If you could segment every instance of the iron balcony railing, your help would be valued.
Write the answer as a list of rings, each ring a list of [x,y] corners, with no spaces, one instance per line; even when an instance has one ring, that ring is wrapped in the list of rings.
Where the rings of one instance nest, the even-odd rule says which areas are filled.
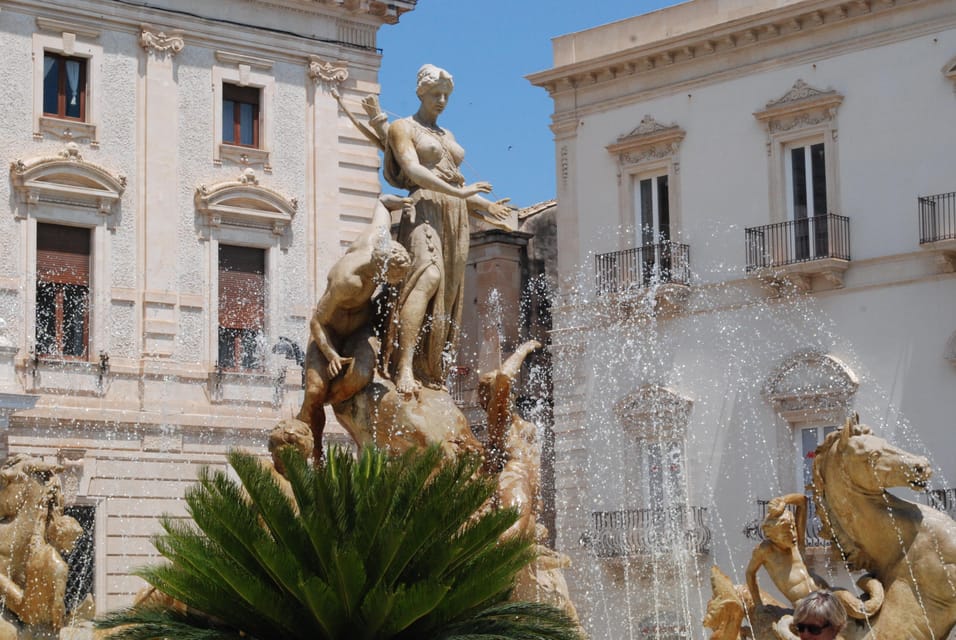
[[[595,266],[598,294],[619,293],[644,288],[654,284],[669,283],[688,285],[690,281],[689,246],[670,241],[666,241],[625,250],[599,254],[595,258]]]
[[[824,215],[805,218],[746,229],[747,271],[776,266],[781,266],[829,258],[845,260],[850,260],[849,218],[832,213]]]
[[[956,518],[956,488],[946,488],[942,489],[928,490],[925,495],[926,497],[926,504],[945,513],[951,517]]]
[[[706,507],[690,506],[677,506],[664,508],[646,508],[592,513],[592,528],[582,536],[581,543],[590,548],[596,557],[604,558],[670,555],[681,550],[697,554],[708,554],[711,541],[711,531],[705,523]]]
[[[816,514],[816,506],[811,496],[807,496],[807,522],[805,535],[806,547],[825,547],[830,545],[830,541],[821,535],[822,525]],[[757,499],[758,517],[747,524],[743,531],[746,537],[753,540],[762,541],[766,539],[761,527],[766,517],[769,500]],[[795,505],[787,505],[787,509],[794,513]]]
[[[920,234],[920,244],[956,239],[956,192],[921,197],[918,198]]]

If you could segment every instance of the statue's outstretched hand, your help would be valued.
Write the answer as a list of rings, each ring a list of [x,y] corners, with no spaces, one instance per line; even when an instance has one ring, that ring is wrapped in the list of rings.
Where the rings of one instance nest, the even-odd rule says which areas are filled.
[[[492,191],[492,185],[487,182],[476,182],[462,187],[461,188],[462,193],[461,197],[466,199],[472,196],[482,193],[488,193]]]
[[[510,200],[510,198],[504,198],[497,201],[488,207],[488,212],[494,219],[501,220],[506,220],[510,215],[512,210],[507,204]]]

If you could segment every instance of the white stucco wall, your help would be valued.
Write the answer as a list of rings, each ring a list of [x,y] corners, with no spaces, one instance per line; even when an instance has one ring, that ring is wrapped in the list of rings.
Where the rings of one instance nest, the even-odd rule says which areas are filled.
[[[555,67],[530,77],[554,98],[559,222],[559,260],[565,303],[555,309],[555,408],[558,548],[572,556],[569,584],[593,638],[643,637],[674,614],[688,626],[680,637],[706,638],[700,622],[709,593],[709,568],[716,563],[740,584],[754,543],[742,529],[758,517],[756,500],[802,489],[795,427],[775,411],[764,386],[794,354],[810,350],[836,358],[859,378],[847,407],[889,441],[930,458],[936,470],[932,488],[952,488],[956,479],[951,428],[956,402],[951,393],[956,376],[950,353],[956,325],[956,279],[951,264],[919,246],[917,197],[956,191],[951,150],[956,144],[956,86],[941,70],[956,54],[956,13],[952,4],[927,0],[872,13],[832,13],[838,7],[817,3],[819,22],[807,2],[693,2],[555,41]],[[838,135],[825,141],[835,153],[836,191],[827,208],[850,218],[851,261],[838,286],[815,280],[807,292],[775,289],[746,274],[745,229],[780,221],[773,212],[768,127],[754,115],[785,95],[798,80],[843,97],[830,123]],[[579,544],[582,534],[595,534],[592,513],[648,508],[638,446],[615,411],[628,394],[648,385],[662,387],[691,403],[684,441],[686,505],[704,507],[712,537],[709,554],[686,554],[673,566],[642,556],[608,559]],[[618,154],[606,148],[638,127],[645,115],[683,130],[672,175],[671,238],[690,247],[691,282],[686,301],[647,314],[655,299],[650,289],[633,292],[628,303],[595,293],[594,254],[634,248],[632,213]],[[680,16],[700,30],[674,25]],[[794,19],[802,28],[787,30]]]

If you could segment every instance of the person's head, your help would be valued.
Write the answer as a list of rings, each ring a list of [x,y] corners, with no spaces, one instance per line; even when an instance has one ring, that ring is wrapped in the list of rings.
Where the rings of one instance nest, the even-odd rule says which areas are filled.
[[[761,526],[762,531],[768,540],[779,546],[789,547],[797,545],[795,519],[793,513],[786,509],[783,504],[771,501],[765,518]]]
[[[846,624],[847,618],[845,610],[842,605],[830,591],[820,590],[812,593],[796,602],[793,617],[793,629],[802,640],[833,640]]]
[[[385,283],[393,286],[402,282],[411,266],[411,258],[404,246],[393,240],[388,240],[382,243],[377,243],[372,252],[372,261],[379,267],[378,272]]]
[[[447,71],[431,64],[425,64],[418,70],[416,93],[421,102],[422,108],[429,115],[436,118],[443,110],[454,87],[453,77]]]
[[[301,421],[294,419],[282,421],[275,426],[269,434],[268,449],[272,457],[274,467],[280,474],[284,474],[284,468],[277,453],[280,448],[290,446],[297,450],[306,459],[312,454],[314,443],[313,435],[308,425]]]

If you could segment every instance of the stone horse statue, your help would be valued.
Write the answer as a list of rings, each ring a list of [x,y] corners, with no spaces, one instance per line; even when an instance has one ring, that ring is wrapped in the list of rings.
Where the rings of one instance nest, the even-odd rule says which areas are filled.
[[[883,584],[885,595],[883,606],[874,618],[863,621],[852,621],[842,633],[846,638],[905,638],[917,640],[946,638],[956,623],[956,521],[938,510],[896,497],[885,490],[892,487],[909,487],[918,491],[924,490],[932,473],[928,460],[894,447],[860,423],[856,415],[847,420],[842,429],[829,435],[816,451],[813,469],[814,497],[825,535],[831,539],[850,569],[868,571]]]
[[[75,519],[63,514],[63,501],[58,474],[63,468],[23,454],[17,454],[7,459],[0,468],[0,597],[7,611],[13,613],[24,625],[41,625],[57,630],[64,626],[66,618],[64,601],[69,568],[62,555],[70,552],[83,530]],[[0,621],[0,640],[15,640],[18,636],[17,626],[5,619]]]
[[[868,572],[857,584],[867,592],[882,595],[882,605],[870,615],[853,615],[839,637],[848,640],[943,640],[956,625],[956,521],[938,510],[893,496],[886,489],[905,486],[922,492],[933,472],[927,459],[892,446],[884,439],[876,436],[853,415],[841,429],[828,435],[815,452],[813,471],[813,494],[823,529],[820,534],[830,539],[850,570]],[[715,566],[711,578],[714,595],[708,605],[704,624],[714,630],[712,640],[734,640],[740,637],[740,625],[747,618],[753,638],[799,639],[790,628],[788,609],[765,594],[764,599],[769,607],[756,608],[746,587],[736,586]]]

